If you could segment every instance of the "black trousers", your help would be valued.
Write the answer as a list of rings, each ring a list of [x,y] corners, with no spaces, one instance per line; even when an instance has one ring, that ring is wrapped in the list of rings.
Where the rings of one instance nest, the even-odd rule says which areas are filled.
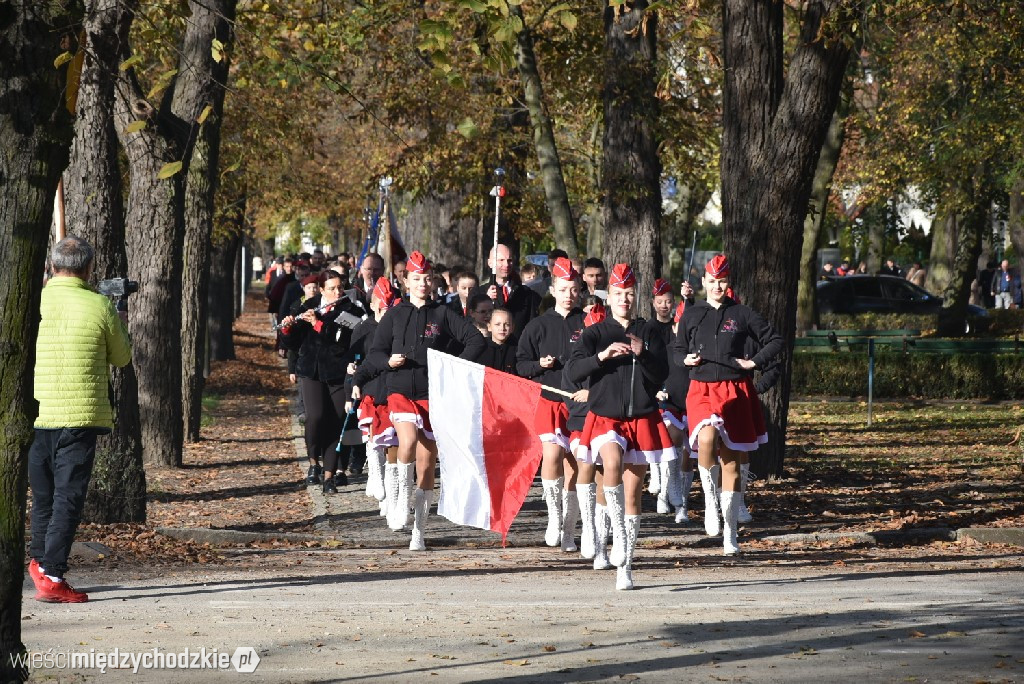
[[[344,385],[334,385],[303,377],[299,377],[300,394],[305,408],[305,437],[308,459],[322,464],[325,471],[334,473],[338,471],[339,467],[343,470],[348,467],[348,451],[341,455],[337,450],[345,415],[346,394]]]
[[[68,568],[67,562],[84,506],[95,455],[97,430],[93,428],[65,428],[61,429],[36,429],[33,443],[29,452],[29,477],[32,493],[31,533],[30,554],[49,576],[63,577]]]

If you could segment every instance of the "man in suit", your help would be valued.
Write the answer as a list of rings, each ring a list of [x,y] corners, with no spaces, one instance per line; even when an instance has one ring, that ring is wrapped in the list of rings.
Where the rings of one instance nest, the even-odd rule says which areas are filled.
[[[1019,273],[1010,268],[1009,261],[1004,259],[992,278],[991,293],[995,300],[995,308],[1005,309],[1022,307],[1022,281]]]
[[[537,315],[541,297],[533,290],[523,286],[515,270],[509,246],[499,244],[489,252],[487,264],[493,275],[493,282],[489,279],[475,290],[486,294],[495,302],[495,306],[504,308],[511,312],[515,330],[523,330],[528,322]]]

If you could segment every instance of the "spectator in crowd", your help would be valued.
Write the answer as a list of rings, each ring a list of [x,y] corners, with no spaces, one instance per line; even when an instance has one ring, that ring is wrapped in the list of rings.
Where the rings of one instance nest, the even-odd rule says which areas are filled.
[[[1015,269],[1011,269],[1008,259],[1003,259],[992,280],[991,293],[994,298],[995,308],[1006,309],[1022,307],[1022,285],[1021,276]]]
[[[278,310],[277,320],[280,321],[291,312],[293,305],[298,301],[302,299],[303,293],[303,281],[311,275],[314,275],[308,265],[303,264],[298,266],[294,269],[294,274],[295,280],[287,284],[284,290]]]
[[[326,258],[324,252],[319,249],[315,249],[309,260],[311,273],[319,273],[319,271],[323,269],[326,263]]]
[[[841,277],[844,277],[852,273],[852,268],[849,259],[842,259],[840,266],[836,270],[836,274]]]
[[[435,271],[431,277],[432,291],[432,299],[444,303],[447,301],[447,296],[449,292],[448,282],[441,274]]]
[[[867,265],[865,261],[860,261],[856,269],[855,274],[860,275],[868,275],[868,270]]]
[[[542,297],[547,291],[548,286],[546,283],[540,268],[534,264],[527,262],[520,270],[520,275],[523,282],[523,286],[529,288]]]
[[[382,277],[384,273],[384,260],[379,254],[371,253],[366,255],[363,259],[352,287],[357,291],[357,295],[364,303],[368,308],[370,298],[375,284],[378,278]]]
[[[587,291],[581,294],[589,294],[593,295],[606,290],[608,281],[606,268],[604,263],[600,258],[592,257],[586,260],[582,266],[582,278]]]
[[[86,593],[75,590],[65,579],[70,551],[84,506],[94,460],[97,435],[110,433],[114,421],[108,393],[109,366],[123,367],[131,361],[132,346],[125,322],[127,312],[118,313],[110,300],[92,290],[87,283],[92,273],[94,250],[85,240],[71,235],[56,243],[51,254],[53,276],[43,289],[40,305],[40,318],[34,374],[34,398],[40,403],[34,440],[29,452],[28,468],[32,494],[30,560],[29,573],[36,589],[35,599],[45,602],[77,603],[89,600]]]
[[[509,246],[503,244],[499,244],[489,252],[487,264],[493,274],[494,282],[488,281],[477,288],[476,293],[485,293],[494,301],[495,305],[508,309],[513,317],[515,330],[523,330],[528,322],[537,315],[541,297],[529,288],[523,287],[516,271]]]
[[[400,292],[403,298],[407,295],[408,291],[407,288],[406,279],[407,271],[406,262],[400,261],[393,266],[392,284],[394,289]]]
[[[489,337],[486,348],[477,361],[483,365],[509,374],[516,375],[516,356],[518,341],[513,335],[513,323],[511,314],[506,309],[496,308],[492,311],[488,324]]]
[[[470,298],[468,309],[470,318],[475,328],[487,339],[490,334],[488,327],[491,315],[495,307],[494,301],[484,293],[478,292]]]
[[[834,267],[831,261],[826,261],[823,265],[821,270],[819,274],[819,280],[826,280],[835,276],[836,274]]]
[[[456,275],[456,289],[455,296],[450,299],[448,305],[461,316],[466,317],[469,315],[469,301],[474,291],[479,285],[478,277],[473,273],[465,271]]]
[[[926,271],[919,262],[914,262],[907,272],[906,276],[906,280],[920,287],[924,287],[925,280],[927,273]]]
[[[886,275],[904,278],[904,270],[896,263],[892,257],[887,258],[884,266],[880,269],[879,274],[882,275]]]

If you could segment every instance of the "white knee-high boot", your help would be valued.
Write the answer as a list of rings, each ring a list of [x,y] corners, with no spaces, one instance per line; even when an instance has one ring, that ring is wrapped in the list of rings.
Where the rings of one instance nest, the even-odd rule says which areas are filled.
[[[596,497],[596,483],[577,484],[576,489],[580,515],[582,523],[580,550],[582,557],[586,559],[591,559],[595,557],[595,519]]]
[[[631,571],[631,565],[633,560],[640,522],[641,515],[625,515],[625,559],[623,565],[617,568],[616,587],[617,590],[628,590],[633,589],[633,583]]]
[[[721,526],[719,518],[719,503],[717,479],[721,467],[716,464],[709,469],[699,465],[698,468],[705,495],[705,501],[704,522],[707,535],[715,536],[721,533]]]
[[[683,471],[680,473],[682,482],[680,494],[680,504],[677,506],[675,519],[676,523],[688,522],[688,500],[690,491],[692,487],[693,478],[694,474],[692,470],[690,471]]]
[[[385,496],[383,481],[383,476],[382,459],[379,458],[380,447],[373,447],[367,444],[367,472],[366,495],[379,501],[383,500]]]
[[[397,504],[399,489],[399,467],[397,463],[385,463],[384,468],[384,480],[385,500],[381,503],[380,512],[380,516],[387,516],[390,509]]]
[[[576,525],[579,519],[579,504],[576,490],[572,491],[566,486],[563,491],[562,506],[562,517],[561,550],[568,553],[576,552],[578,549],[575,543],[574,536]]]
[[[649,470],[649,476],[648,492],[653,495],[657,495],[665,488],[661,471],[658,467],[651,467]]]
[[[608,559],[607,538],[609,526],[609,520],[606,507],[600,504],[595,504],[594,538],[595,548],[594,561],[593,566],[595,570],[599,570],[610,569],[612,566]]]
[[[422,551],[426,550],[424,535],[431,499],[428,491],[418,488],[414,492],[413,504],[414,518],[412,534],[409,549],[413,551]]]
[[[730,491],[724,491],[721,493],[724,522],[723,543],[723,551],[724,555],[735,555],[739,553],[737,534],[738,523],[737,516],[741,493]]]
[[[745,499],[748,483],[750,479],[750,470],[749,463],[745,464],[741,464],[741,482],[740,499],[737,518],[738,522],[743,524],[751,522],[753,518],[746,505]]]
[[[666,461],[656,464],[652,464],[649,469],[652,474],[652,480],[655,472],[659,473],[660,486],[660,490],[657,495],[657,513],[662,514],[673,512],[670,503],[670,488],[669,484],[670,474],[670,463]]]
[[[609,557],[610,563],[618,568],[624,564],[626,555],[625,540],[624,486],[621,484],[615,487],[604,487],[605,496],[607,504],[607,511],[609,516],[613,540],[612,548]]]
[[[393,507],[389,507],[388,522],[390,529],[397,531],[402,529],[409,524],[409,512],[411,501],[415,463],[398,463],[398,495]]]
[[[563,484],[563,478],[558,478],[554,480],[542,480],[544,498],[547,504],[548,516],[548,522],[545,534],[545,544],[552,547],[559,546],[561,542],[562,512],[561,513]]]

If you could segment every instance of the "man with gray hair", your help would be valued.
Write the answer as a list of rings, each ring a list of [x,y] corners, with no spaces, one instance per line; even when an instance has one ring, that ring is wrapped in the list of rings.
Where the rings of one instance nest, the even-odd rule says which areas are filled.
[[[29,453],[29,477],[32,490],[31,532],[29,573],[37,589],[35,599],[46,602],[76,603],[88,601],[87,595],[72,588],[64,579],[69,554],[84,505],[93,464],[97,435],[111,432],[113,420],[108,391],[110,365],[125,366],[131,361],[131,342],[125,323],[126,312],[119,315],[111,301],[88,286],[93,264],[93,249],[85,240],[71,235],[55,244],[51,256],[53,275],[42,291],[33,392],[39,403],[39,414],[35,424],[35,438]]]

